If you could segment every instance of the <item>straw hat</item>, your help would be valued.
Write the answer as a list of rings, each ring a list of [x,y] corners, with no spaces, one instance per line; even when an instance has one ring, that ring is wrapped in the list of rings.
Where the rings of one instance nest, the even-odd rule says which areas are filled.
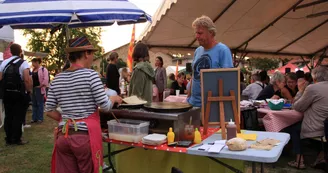
[[[79,37],[72,39],[69,40],[69,47],[65,48],[65,52],[68,53],[84,51],[97,51],[98,49],[93,46],[88,39],[84,36],[83,37]]]

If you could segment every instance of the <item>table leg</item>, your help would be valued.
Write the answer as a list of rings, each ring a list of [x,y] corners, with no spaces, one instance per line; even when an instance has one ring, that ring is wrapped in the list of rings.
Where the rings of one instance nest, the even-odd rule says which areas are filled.
[[[252,162],[252,173],[256,173],[256,163],[254,162]]]
[[[112,158],[111,150],[111,146],[109,142],[107,146],[108,146],[108,160],[110,165],[110,169],[111,168],[113,173],[116,173],[116,170],[113,163],[112,164],[111,156]]]
[[[219,164],[220,164],[225,167],[236,173],[243,173],[243,171],[241,171],[235,168],[234,167],[227,164],[217,159],[212,157],[207,157],[210,159]]]
[[[264,173],[264,163],[261,163],[261,173]]]

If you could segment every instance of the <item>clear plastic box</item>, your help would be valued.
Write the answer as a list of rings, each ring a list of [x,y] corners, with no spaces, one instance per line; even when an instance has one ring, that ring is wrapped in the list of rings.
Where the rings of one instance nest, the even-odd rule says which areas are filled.
[[[148,135],[149,127],[149,122],[145,121],[126,119],[119,119],[120,123],[119,123],[115,120],[108,121],[107,123],[108,125],[108,129],[109,139],[112,139],[120,141],[131,142],[137,143],[140,142],[143,137]]]

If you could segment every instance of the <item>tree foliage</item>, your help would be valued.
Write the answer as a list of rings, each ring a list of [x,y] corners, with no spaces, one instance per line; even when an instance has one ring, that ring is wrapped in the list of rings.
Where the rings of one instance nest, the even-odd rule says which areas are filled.
[[[254,58],[250,59],[251,66],[256,68],[256,69],[268,71],[269,70],[275,69],[279,67],[280,60],[279,59],[269,58]]]
[[[66,60],[67,54],[64,52],[67,44],[66,29],[67,28],[63,27],[58,30],[54,32],[49,29],[24,30],[24,36],[30,39],[28,42],[27,47],[30,51],[37,52],[42,52],[50,54],[43,59],[43,65],[47,67],[51,73],[55,73],[61,71],[62,68]],[[92,28],[87,28],[69,29],[70,37],[73,38],[81,36],[86,36],[93,45],[100,50],[95,53],[95,60],[102,57],[103,49],[99,46],[101,33],[101,28],[97,27]]]

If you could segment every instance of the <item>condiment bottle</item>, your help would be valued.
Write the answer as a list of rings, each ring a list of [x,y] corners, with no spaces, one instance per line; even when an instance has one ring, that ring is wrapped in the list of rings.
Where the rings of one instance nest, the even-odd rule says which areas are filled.
[[[175,142],[174,141],[175,135],[172,129],[172,127],[170,127],[169,130],[168,134],[167,132],[167,136],[168,144]]]
[[[227,127],[226,125],[227,133],[227,140],[229,140],[236,137],[237,135],[237,129],[235,124],[230,118],[230,123],[229,121]]]
[[[194,143],[197,144],[201,143],[202,139],[201,141],[201,135],[199,131],[198,132],[198,128],[195,129],[194,138]]]

